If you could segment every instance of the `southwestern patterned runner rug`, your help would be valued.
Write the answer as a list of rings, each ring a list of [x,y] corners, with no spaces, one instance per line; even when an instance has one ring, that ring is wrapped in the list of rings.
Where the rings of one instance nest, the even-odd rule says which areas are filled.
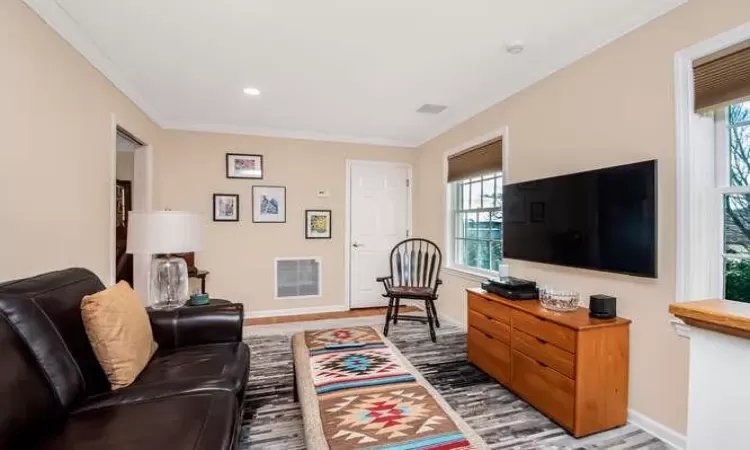
[[[398,326],[392,327],[388,338],[466,423],[476,431],[492,449],[513,450],[543,449],[548,450],[665,450],[673,448],[635,426],[630,425],[582,439],[574,438],[487,375],[466,362],[466,334],[460,329],[444,322],[439,330],[437,343],[430,342],[424,324],[412,322],[399,322]],[[290,335],[274,335],[252,336],[246,340],[251,352],[251,365],[246,399],[241,450],[305,450],[304,428],[300,406],[293,398],[293,367]]]
[[[368,449],[387,450],[455,450],[486,449],[484,442],[463,421],[384,336],[371,327],[352,327],[299,333],[292,340],[297,385],[305,426],[305,440],[308,448],[340,450]]]

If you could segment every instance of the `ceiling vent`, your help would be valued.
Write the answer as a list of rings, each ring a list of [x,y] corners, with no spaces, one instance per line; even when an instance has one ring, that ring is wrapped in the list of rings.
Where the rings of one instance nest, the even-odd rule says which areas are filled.
[[[417,111],[418,113],[429,114],[438,114],[442,112],[446,109],[447,109],[447,106],[443,105],[427,104],[423,104]]]

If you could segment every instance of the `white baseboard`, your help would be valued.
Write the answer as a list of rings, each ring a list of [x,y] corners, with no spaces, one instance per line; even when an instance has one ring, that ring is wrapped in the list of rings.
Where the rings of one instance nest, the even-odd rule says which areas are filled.
[[[628,422],[639,427],[658,438],[666,442],[679,450],[684,450],[687,446],[687,440],[686,436],[662,424],[643,414],[632,409],[628,409]]]
[[[350,308],[346,305],[329,305],[327,306],[294,308],[274,310],[265,310],[251,311],[245,316],[248,318],[258,318],[309,314],[324,313],[348,311]]]

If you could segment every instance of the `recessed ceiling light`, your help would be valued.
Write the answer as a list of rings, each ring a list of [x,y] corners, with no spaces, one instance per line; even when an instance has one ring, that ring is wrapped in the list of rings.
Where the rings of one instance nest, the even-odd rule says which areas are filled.
[[[243,91],[246,95],[251,96],[257,96],[261,93],[259,89],[252,87],[248,87],[244,89],[243,90]]]
[[[524,49],[524,47],[523,43],[519,41],[515,41],[510,43],[506,45],[506,50],[509,54],[516,55],[522,53]]]

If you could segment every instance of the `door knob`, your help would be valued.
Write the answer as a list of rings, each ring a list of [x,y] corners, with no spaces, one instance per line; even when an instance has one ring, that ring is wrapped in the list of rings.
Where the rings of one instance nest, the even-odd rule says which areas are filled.
[[[356,242],[351,245],[356,248],[362,247],[365,245],[360,244]]]

